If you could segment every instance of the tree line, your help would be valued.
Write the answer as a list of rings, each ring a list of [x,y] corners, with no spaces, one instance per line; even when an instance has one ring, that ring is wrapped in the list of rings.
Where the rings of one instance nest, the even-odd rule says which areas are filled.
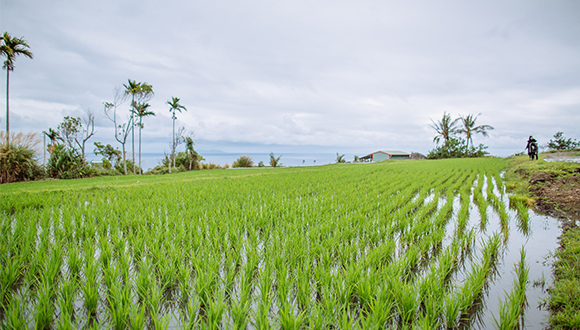
[[[5,58],[2,68],[6,70],[6,131],[0,133],[0,160],[0,183],[34,179],[39,177],[74,178],[96,175],[129,174],[143,174],[142,165],[142,131],[144,127],[144,119],[155,114],[148,103],[154,95],[153,87],[149,84],[129,79],[123,88],[115,88],[112,102],[103,102],[103,113],[113,123],[115,140],[120,144],[122,151],[109,144],[105,145],[99,142],[94,142],[95,154],[103,156],[101,165],[87,164],[86,157],[87,142],[95,135],[95,116],[89,110],[85,118],[66,116],[56,128],[43,132],[49,142],[47,146],[43,146],[44,160],[41,167],[34,156],[38,150],[39,138],[36,134],[10,133],[9,83],[10,73],[14,71],[16,58],[20,56],[33,58],[30,47],[24,38],[16,38],[5,32],[0,38],[0,56]],[[172,140],[170,147],[170,153],[166,154],[160,165],[154,168],[155,173],[189,170],[201,168],[199,162],[205,159],[194,150],[193,133],[186,133],[185,128],[175,129],[176,114],[188,110],[180,102],[180,98],[174,96],[166,103],[172,116],[173,125]],[[129,101],[129,112],[123,112],[120,107]],[[185,152],[177,152],[177,147],[181,144],[185,144]],[[131,158],[127,160],[127,150],[130,145]],[[47,150],[49,154],[48,163],[46,159]]]

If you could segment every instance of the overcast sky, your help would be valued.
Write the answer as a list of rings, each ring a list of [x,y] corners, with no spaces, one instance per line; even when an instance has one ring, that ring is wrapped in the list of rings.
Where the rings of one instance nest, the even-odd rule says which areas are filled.
[[[114,143],[113,124],[102,115],[102,101],[112,101],[114,87],[120,88],[129,79],[152,84],[155,94],[150,107],[158,116],[144,119],[143,151],[161,153],[169,150],[172,120],[166,101],[177,95],[188,111],[178,115],[177,125],[195,133],[196,149],[232,152],[337,152],[362,155],[381,149],[425,153],[434,147],[431,120],[439,120],[445,111],[454,116],[482,113],[477,123],[495,126],[489,137],[475,136],[474,142],[488,145],[490,154],[506,156],[523,150],[531,133],[544,145],[557,130],[580,140],[580,1],[491,1],[339,1],[270,1],[258,0],[236,1],[149,1],[101,0],[97,1],[47,0],[0,0],[0,30],[28,41],[35,59],[18,58],[10,80],[10,119],[12,131],[41,131],[56,127],[65,115],[80,116],[89,109],[95,113],[97,122],[95,141]],[[5,77],[1,84],[0,110],[5,108]],[[0,113],[0,126],[5,129],[5,109]],[[128,113],[128,102],[120,108]]]

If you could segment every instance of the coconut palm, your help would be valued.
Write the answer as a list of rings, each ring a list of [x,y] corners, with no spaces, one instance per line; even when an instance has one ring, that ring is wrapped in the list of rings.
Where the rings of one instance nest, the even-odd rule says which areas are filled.
[[[175,136],[175,120],[177,119],[176,115],[176,111],[181,112],[183,111],[181,110],[187,111],[187,110],[184,106],[179,103],[180,99],[176,97],[172,97],[171,101],[166,102],[170,107],[169,111],[172,112],[173,127],[173,131],[172,138],[173,136],[172,145],[172,153],[171,158],[169,162],[169,173],[171,173],[171,163],[173,160],[173,165],[175,168],[175,151],[176,147]]]
[[[133,111],[135,116],[139,118],[139,122],[135,125],[139,127],[139,134],[138,138],[139,142],[139,151],[138,149],[139,157],[139,164],[140,174],[142,174],[141,159],[141,132],[144,126],[142,121],[144,116],[145,117],[150,116],[155,116],[155,113],[153,111],[149,111],[150,104],[146,103],[139,103],[133,105]]]
[[[13,37],[6,31],[0,38],[1,45],[0,46],[0,55],[6,57],[3,66],[7,73],[6,80],[6,144],[8,148],[10,144],[9,119],[9,73],[14,70],[14,62],[17,56],[22,55],[32,59],[34,55],[26,48],[30,48],[26,41],[22,38],[17,38]]]
[[[452,120],[450,114],[444,113],[442,120],[436,123],[431,120],[433,124],[431,126],[437,133],[433,140],[433,142],[439,143],[442,137],[446,143],[454,134],[458,132],[458,128],[456,126],[459,118]]]
[[[136,110],[134,106],[139,103],[148,101],[154,94],[153,90],[151,85],[133,80],[128,79],[128,83],[123,85],[125,89],[124,93],[126,96],[131,95],[131,117],[130,121],[133,122],[134,116]],[[131,130],[132,140],[132,150],[133,172],[135,175],[136,169],[135,157],[134,134],[134,126],[132,125],[128,128]]]
[[[481,134],[486,137],[488,136],[488,130],[493,130],[494,128],[492,126],[488,125],[475,126],[477,118],[481,115],[481,113],[476,116],[470,114],[466,117],[460,116],[462,127],[457,130],[457,132],[466,135],[467,145],[468,151],[470,141],[473,148],[473,143],[472,138],[474,134]]]

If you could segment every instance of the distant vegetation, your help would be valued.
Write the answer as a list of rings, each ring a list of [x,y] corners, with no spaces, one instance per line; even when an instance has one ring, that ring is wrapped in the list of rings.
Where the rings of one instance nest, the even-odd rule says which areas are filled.
[[[580,148],[580,142],[573,139],[564,137],[563,132],[557,132],[549,142],[548,141],[547,147],[551,150],[557,151],[566,150],[573,150],[579,148]]]
[[[430,159],[455,158],[476,157],[481,157],[487,154],[486,150],[487,146],[481,144],[475,148],[473,141],[473,135],[480,134],[487,137],[489,131],[495,129],[489,125],[482,125],[476,126],[476,121],[480,114],[476,116],[471,114],[454,119],[448,114],[444,113],[443,118],[436,123],[432,121],[432,127],[437,133],[432,142],[438,143],[443,141],[442,145],[432,149],[426,157]],[[465,135],[464,139],[457,135]]]
[[[232,167],[234,168],[249,167],[253,167],[254,163],[252,159],[249,155],[241,155],[237,160],[232,163]]]

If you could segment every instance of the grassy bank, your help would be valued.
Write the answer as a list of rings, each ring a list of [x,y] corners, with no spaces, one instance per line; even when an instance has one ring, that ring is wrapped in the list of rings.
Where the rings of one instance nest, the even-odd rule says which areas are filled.
[[[527,201],[530,205],[534,205],[539,211],[560,217],[563,221],[563,233],[560,238],[559,248],[556,254],[556,261],[554,265],[554,283],[550,290],[549,304],[551,312],[550,323],[554,329],[576,329],[580,328],[580,268],[580,229],[576,224],[576,220],[580,220],[579,211],[580,206],[578,202],[580,164],[565,162],[550,162],[542,161],[542,155],[539,161],[529,161],[526,155],[510,159],[510,167],[505,176],[507,181],[506,185],[514,194],[515,199]]]

